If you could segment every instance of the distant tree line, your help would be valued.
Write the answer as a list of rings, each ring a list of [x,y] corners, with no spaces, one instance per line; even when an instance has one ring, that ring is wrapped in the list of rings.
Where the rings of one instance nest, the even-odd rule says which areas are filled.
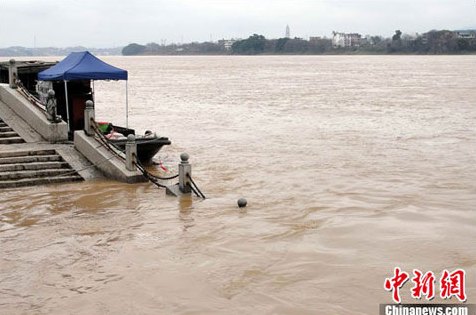
[[[320,54],[332,51],[332,41],[329,39],[320,39],[309,41],[299,38],[295,38],[265,39],[263,35],[254,34],[247,39],[238,41],[233,44],[232,47],[231,53],[236,54],[252,55],[255,54]]]
[[[89,48],[81,46],[69,47],[62,48],[52,47],[46,47],[30,48],[19,46],[12,46],[14,47],[0,48],[0,57],[9,57],[13,56],[18,57],[26,57],[49,56],[62,56],[67,55],[72,52],[83,51],[87,50],[94,54],[103,56],[108,55],[117,55],[121,54],[121,47],[113,48]]]
[[[456,32],[445,30],[435,31],[431,31],[415,38],[403,35],[398,29],[390,41],[386,43],[386,51],[389,53],[405,53],[428,54],[448,54],[471,53],[476,52],[476,38],[460,38]]]
[[[216,43],[209,42],[199,43],[193,42],[195,43],[179,44],[160,45],[156,43],[149,43],[145,45],[134,43],[128,45],[122,49],[122,54],[126,56],[137,55],[187,55],[208,54],[206,55],[215,54],[225,54],[227,53],[224,47]]]
[[[315,37],[308,40],[297,38],[266,39],[263,35],[255,34],[246,39],[236,41],[232,44],[231,49],[226,49],[222,42],[214,43],[210,42],[198,43],[160,45],[152,42],[146,45],[141,45],[134,43],[124,47],[122,51],[122,55],[165,55],[226,54],[247,55],[270,54],[394,54],[451,54],[476,53],[476,40],[473,36],[462,38],[455,32],[446,30],[432,31],[416,36],[405,35],[398,29],[391,38],[385,38],[378,36],[368,36],[362,39],[359,44],[351,47],[335,47],[331,39]]]

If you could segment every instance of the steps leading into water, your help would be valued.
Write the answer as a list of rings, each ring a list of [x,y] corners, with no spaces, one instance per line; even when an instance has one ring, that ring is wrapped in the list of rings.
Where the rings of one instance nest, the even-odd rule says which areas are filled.
[[[1,119],[0,120],[0,144],[11,144],[24,143],[25,141],[7,124]]]
[[[54,150],[29,150],[27,151],[20,151],[0,152],[0,188],[9,188],[25,186],[40,185],[52,183],[58,183],[75,181],[79,181],[84,179]]]

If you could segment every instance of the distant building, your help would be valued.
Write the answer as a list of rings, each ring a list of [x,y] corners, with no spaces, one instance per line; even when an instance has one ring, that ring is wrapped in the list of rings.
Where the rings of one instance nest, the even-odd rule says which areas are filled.
[[[232,45],[237,41],[239,40],[235,39],[231,39],[227,40],[223,39],[218,41],[218,44],[223,47],[226,51],[230,51],[232,49]]]
[[[475,39],[476,37],[476,31],[458,31],[454,32],[456,33],[458,39]]]
[[[285,38],[290,38],[291,36],[290,32],[290,28],[288,24],[286,27],[285,36]]]
[[[360,34],[356,33],[343,33],[335,32],[335,31],[331,34],[333,34],[332,40],[332,44],[334,48],[343,47],[343,48],[358,47],[361,45],[362,36]]]

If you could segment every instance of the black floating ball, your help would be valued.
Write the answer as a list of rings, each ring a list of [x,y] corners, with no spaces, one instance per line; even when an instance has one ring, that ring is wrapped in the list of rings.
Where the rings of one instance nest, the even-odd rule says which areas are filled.
[[[247,205],[247,200],[244,198],[240,198],[237,203],[239,204],[237,205],[241,208],[246,207]]]

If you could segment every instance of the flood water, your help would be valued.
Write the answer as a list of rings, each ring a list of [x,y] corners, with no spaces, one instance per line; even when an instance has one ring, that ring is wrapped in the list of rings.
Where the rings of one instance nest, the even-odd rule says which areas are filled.
[[[476,56],[290,56],[282,57],[105,57],[106,61],[129,70],[129,122],[139,133],[151,129],[173,141],[156,156],[175,173],[181,152],[190,153],[194,179],[208,199],[176,199],[149,183],[129,185],[106,180],[0,191],[0,314],[378,314],[379,303],[391,303],[391,294],[382,287],[397,265],[409,273],[416,268],[440,275],[443,270],[465,269],[468,302],[476,302],[476,83]],[[96,119],[125,123],[125,82],[96,82]],[[403,302],[412,303],[410,280],[401,290]],[[242,196],[247,198],[249,207],[239,210],[235,202]]]

